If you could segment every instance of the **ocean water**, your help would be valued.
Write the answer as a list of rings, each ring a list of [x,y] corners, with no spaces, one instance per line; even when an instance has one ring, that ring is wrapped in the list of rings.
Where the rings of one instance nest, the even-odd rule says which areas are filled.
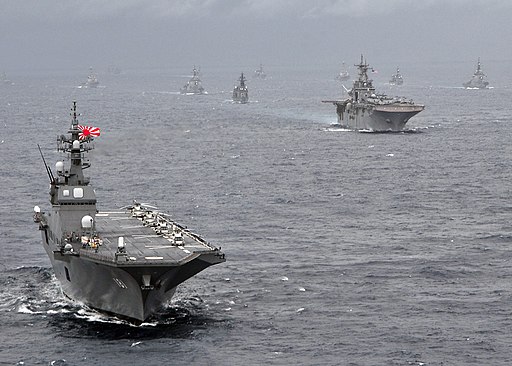
[[[0,87],[0,365],[512,365],[512,207],[510,203],[512,156],[511,78],[504,63],[489,62],[484,65],[494,88],[487,90],[465,90],[459,87],[471,74],[475,65],[469,63],[400,66],[406,83],[401,87],[390,87],[382,67],[374,78],[378,91],[411,97],[427,108],[408,122],[409,132],[390,134],[358,133],[331,126],[336,120],[334,106],[320,102],[341,97],[342,89],[334,79],[338,69],[267,67],[268,80],[249,79],[250,104],[240,105],[229,102],[233,85],[242,70],[202,66],[202,80],[208,96],[183,96],[176,92],[186,82],[189,69],[125,70],[119,76],[99,72],[100,89],[76,88],[87,77],[75,71],[9,74],[15,85]],[[64,299],[43,248],[37,225],[32,222],[33,205],[48,208],[48,181],[37,147],[39,143],[51,166],[59,159],[55,137],[68,129],[71,101],[77,100],[81,123],[103,129],[90,156],[92,166],[87,172],[96,191],[100,210],[128,205],[134,198],[157,206],[226,252],[227,262],[207,269],[180,286],[172,302],[155,317],[138,328]],[[389,65],[389,76],[396,66]]]

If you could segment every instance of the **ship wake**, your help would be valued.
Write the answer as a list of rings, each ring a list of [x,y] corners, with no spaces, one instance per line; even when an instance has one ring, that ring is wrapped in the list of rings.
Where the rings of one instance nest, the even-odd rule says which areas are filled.
[[[207,303],[197,296],[193,296],[181,298],[176,298],[166,305],[145,322],[138,324],[107,314],[94,310],[83,304],[69,299],[62,293],[58,281],[50,268],[38,267],[22,267],[15,269],[1,271],[0,284],[5,289],[0,296],[0,311],[23,314],[47,321],[60,328],[64,327],[71,331],[75,329],[94,329],[106,327],[114,334],[122,334],[128,329],[151,329],[160,330],[172,327],[177,327],[185,325],[193,326],[215,322],[205,315],[208,307]],[[77,333],[77,337],[83,336]],[[92,331],[91,336],[96,333]]]

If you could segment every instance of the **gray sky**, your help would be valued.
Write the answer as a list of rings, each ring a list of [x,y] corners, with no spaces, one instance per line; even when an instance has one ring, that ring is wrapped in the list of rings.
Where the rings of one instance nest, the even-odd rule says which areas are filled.
[[[0,70],[28,70],[68,68],[82,69],[91,65],[117,64],[122,67],[169,67],[196,64],[216,66],[267,64],[283,66],[289,64],[299,66],[339,64],[341,59],[353,64],[361,52],[374,62],[473,61],[479,56],[488,60],[512,61],[512,0],[107,0],[0,0]]]

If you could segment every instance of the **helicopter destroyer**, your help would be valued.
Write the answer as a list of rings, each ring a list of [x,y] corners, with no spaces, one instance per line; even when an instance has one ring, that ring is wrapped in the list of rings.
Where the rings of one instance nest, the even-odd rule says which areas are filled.
[[[464,83],[463,84],[464,88],[471,89],[487,89],[488,87],[489,82],[485,80],[486,76],[483,71],[482,72],[480,58],[478,58],[477,67],[477,68],[472,77],[468,82]]]
[[[246,82],[246,78],[244,76],[243,71],[240,76],[239,81],[240,83],[234,87],[232,99],[235,103],[236,102],[243,104],[247,103],[249,99],[248,92],[248,88],[245,83]]]
[[[194,65],[193,72],[193,74],[190,80],[181,88],[180,92],[181,94],[190,95],[196,95],[207,94],[207,93],[204,88],[203,89],[202,83],[199,77],[199,72]]]
[[[354,81],[352,89],[348,90],[349,98],[342,100],[328,100],[322,102],[335,104],[338,117],[338,124],[343,127],[358,130],[367,130],[376,132],[393,131],[402,131],[410,118],[420,112],[424,109],[424,105],[415,104],[412,100],[407,100],[404,98],[392,98],[382,94],[376,94],[373,84],[373,80],[369,79],[368,74],[369,66],[361,54],[361,59],[360,64],[355,65],[359,71],[358,79]]]
[[[34,219],[42,233],[43,246],[48,255],[57,278],[65,295],[92,308],[138,323],[145,321],[168,302],[172,297],[178,285],[208,267],[225,261],[225,256],[220,250],[152,206],[136,202],[121,209],[104,211],[98,211],[95,193],[83,171],[91,165],[84,155],[92,149],[93,136],[99,135],[99,129],[80,125],[77,119],[76,102],[73,102],[71,126],[67,135],[58,136],[58,150],[67,154],[69,162],[65,165],[62,161],[56,162],[56,176],[40,152],[50,180],[50,199],[51,207],[46,214],[38,206],[34,206]]]

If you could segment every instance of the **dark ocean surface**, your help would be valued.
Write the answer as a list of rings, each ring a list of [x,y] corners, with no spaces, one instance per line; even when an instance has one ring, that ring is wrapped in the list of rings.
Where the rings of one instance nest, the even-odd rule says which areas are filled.
[[[508,64],[490,61],[483,63],[493,89],[468,91],[459,86],[474,72],[474,63],[400,65],[406,83],[401,88],[386,85],[397,65],[382,65],[374,76],[377,91],[410,97],[427,107],[407,124],[411,132],[391,134],[356,133],[331,126],[336,120],[334,106],[320,102],[341,97],[341,88],[334,78],[339,69],[266,67],[268,80],[254,80],[247,67],[250,103],[242,106],[228,101],[241,68],[202,68],[203,85],[210,95],[185,97],[177,93],[192,69],[128,70],[117,76],[98,70],[100,89],[78,89],[88,70],[8,74],[14,85],[0,85],[0,365],[497,365],[512,365],[512,210],[511,197],[512,145],[512,78]],[[48,179],[37,148],[38,142],[51,166],[61,158],[56,151],[56,136],[67,131],[72,100],[77,100],[82,124],[101,127],[87,172],[96,191],[99,209],[106,210],[130,204],[135,199],[156,205],[224,251],[228,262],[209,268],[180,286],[170,306],[139,328],[68,301],[61,293],[41,243],[40,232],[32,220],[33,205],[48,209]]]

